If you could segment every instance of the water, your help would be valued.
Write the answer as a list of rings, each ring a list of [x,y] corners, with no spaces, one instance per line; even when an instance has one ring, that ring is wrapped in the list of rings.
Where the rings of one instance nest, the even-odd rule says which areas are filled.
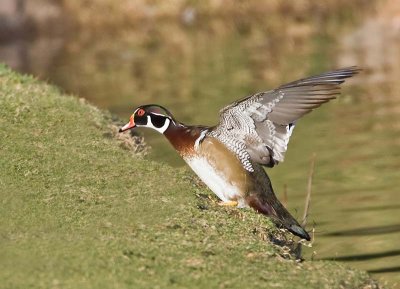
[[[283,188],[287,186],[289,209],[299,218],[302,214],[310,160],[314,152],[316,158],[309,228],[315,227],[315,241],[312,248],[305,251],[306,258],[338,260],[371,272],[374,276],[398,285],[400,281],[400,252],[398,248],[400,233],[400,110],[400,23],[399,18],[378,14],[372,17],[367,15],[359,20],[339,22],[326,21],[297,24],[283,22],[282,26],[261,26],[239,20],[209,20],[191,25],[169,20],[160,25],[148,24],[134,31],[126,30],[94,37],[83,34],[75,34],[64,37],[40,38],[28,41],[20,40],[2,43],[0,47],[0,56],[17,69],[34,74],[59,86],[64,90],[85,98],[98,106],[108,109],[126,121],[136,106],[148,103],[157,103],[168,107],[183,123],[211,125],[218,123],[218,112],[224,105],[249,94],[273,88],[279,84],[333,68],[355,65],[365,68],[362,73],[344,84],[343,96],[301,119],[294,132],[284,163],[269,171],[276,191],[282,196]],[[145,137],[153,148],[151,158],[178,166],[185,165],[162,137],[146,130]]]

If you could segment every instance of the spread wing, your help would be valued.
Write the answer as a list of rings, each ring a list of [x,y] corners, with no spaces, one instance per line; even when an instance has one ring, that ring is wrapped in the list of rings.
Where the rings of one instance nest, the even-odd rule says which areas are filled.
[[[247,170],[253,171],[251,161],[271,167],[284,160],[284,155],[287,149],[288,142],[296,122],[299,118],[328,101],[335,98],[340,92],[340,84],[350,77],[359,72],[357,67],[349,67],[298,80],[281,86],[273,90],[252,95],[228,105],[220,111],[220,123],[211,130],[208,134],[218,139],[238,156]]]

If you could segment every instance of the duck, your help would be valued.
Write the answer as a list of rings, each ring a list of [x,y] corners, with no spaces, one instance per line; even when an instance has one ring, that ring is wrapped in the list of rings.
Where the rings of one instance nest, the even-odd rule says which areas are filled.
[[[219,122],[216,126],[187,125],[175,119],[171,112],[165,107],[155,104],[142,105],[134,109],[128,123],[120,128],[120,132],[142,127],[153,129],[164,135],[182,158],[197,175],[220,200],[220,205],[242,208],[252,208],[256,211],[270,218],[278,227],[286,229],[294,235],[306,240],[311,241],[309,234],[280,202],[275,193],[265,168],[272,168],[284,160],[290,138],[298,120],[303,116],[325,103],[336,98],[340,93],[341,84],[347,79],[358,73],[359,69],[355,66],[335,70],[290,82],[268,91],[255,93],[233,102],[220,110]]]

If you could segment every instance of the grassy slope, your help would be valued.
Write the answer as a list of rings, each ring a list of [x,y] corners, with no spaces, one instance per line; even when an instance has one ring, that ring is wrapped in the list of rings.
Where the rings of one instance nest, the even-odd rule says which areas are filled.
[[[106,114],[69,96],[61,95],[55,88],[38,82],[30,77],[21,76],[0,65],[0,203],[0,282],[3,288],[210,288],[257,288],[261,286],[287,288],[359,288],[372,282],[366,273],[349,269],[340,264],[329,262],[304,262],[300,264],[279,257],[280,250],[264,240],[265,228],[271,227],[267,219],[251,211],[221,208],[195,195],[202,193],[209,194],[207,190],[194,185],[190,180],[191,173],[185,170],[173,171],[166,165],[150,162],[121,148],[119,141],[110,136],[110,120]]]

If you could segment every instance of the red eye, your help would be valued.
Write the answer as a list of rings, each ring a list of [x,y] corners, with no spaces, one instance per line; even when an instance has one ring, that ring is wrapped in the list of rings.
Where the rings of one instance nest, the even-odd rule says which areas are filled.
[[[137,111],[137,115],[139,116],[143,116],[145,113],[144,109],[140,109]]]

